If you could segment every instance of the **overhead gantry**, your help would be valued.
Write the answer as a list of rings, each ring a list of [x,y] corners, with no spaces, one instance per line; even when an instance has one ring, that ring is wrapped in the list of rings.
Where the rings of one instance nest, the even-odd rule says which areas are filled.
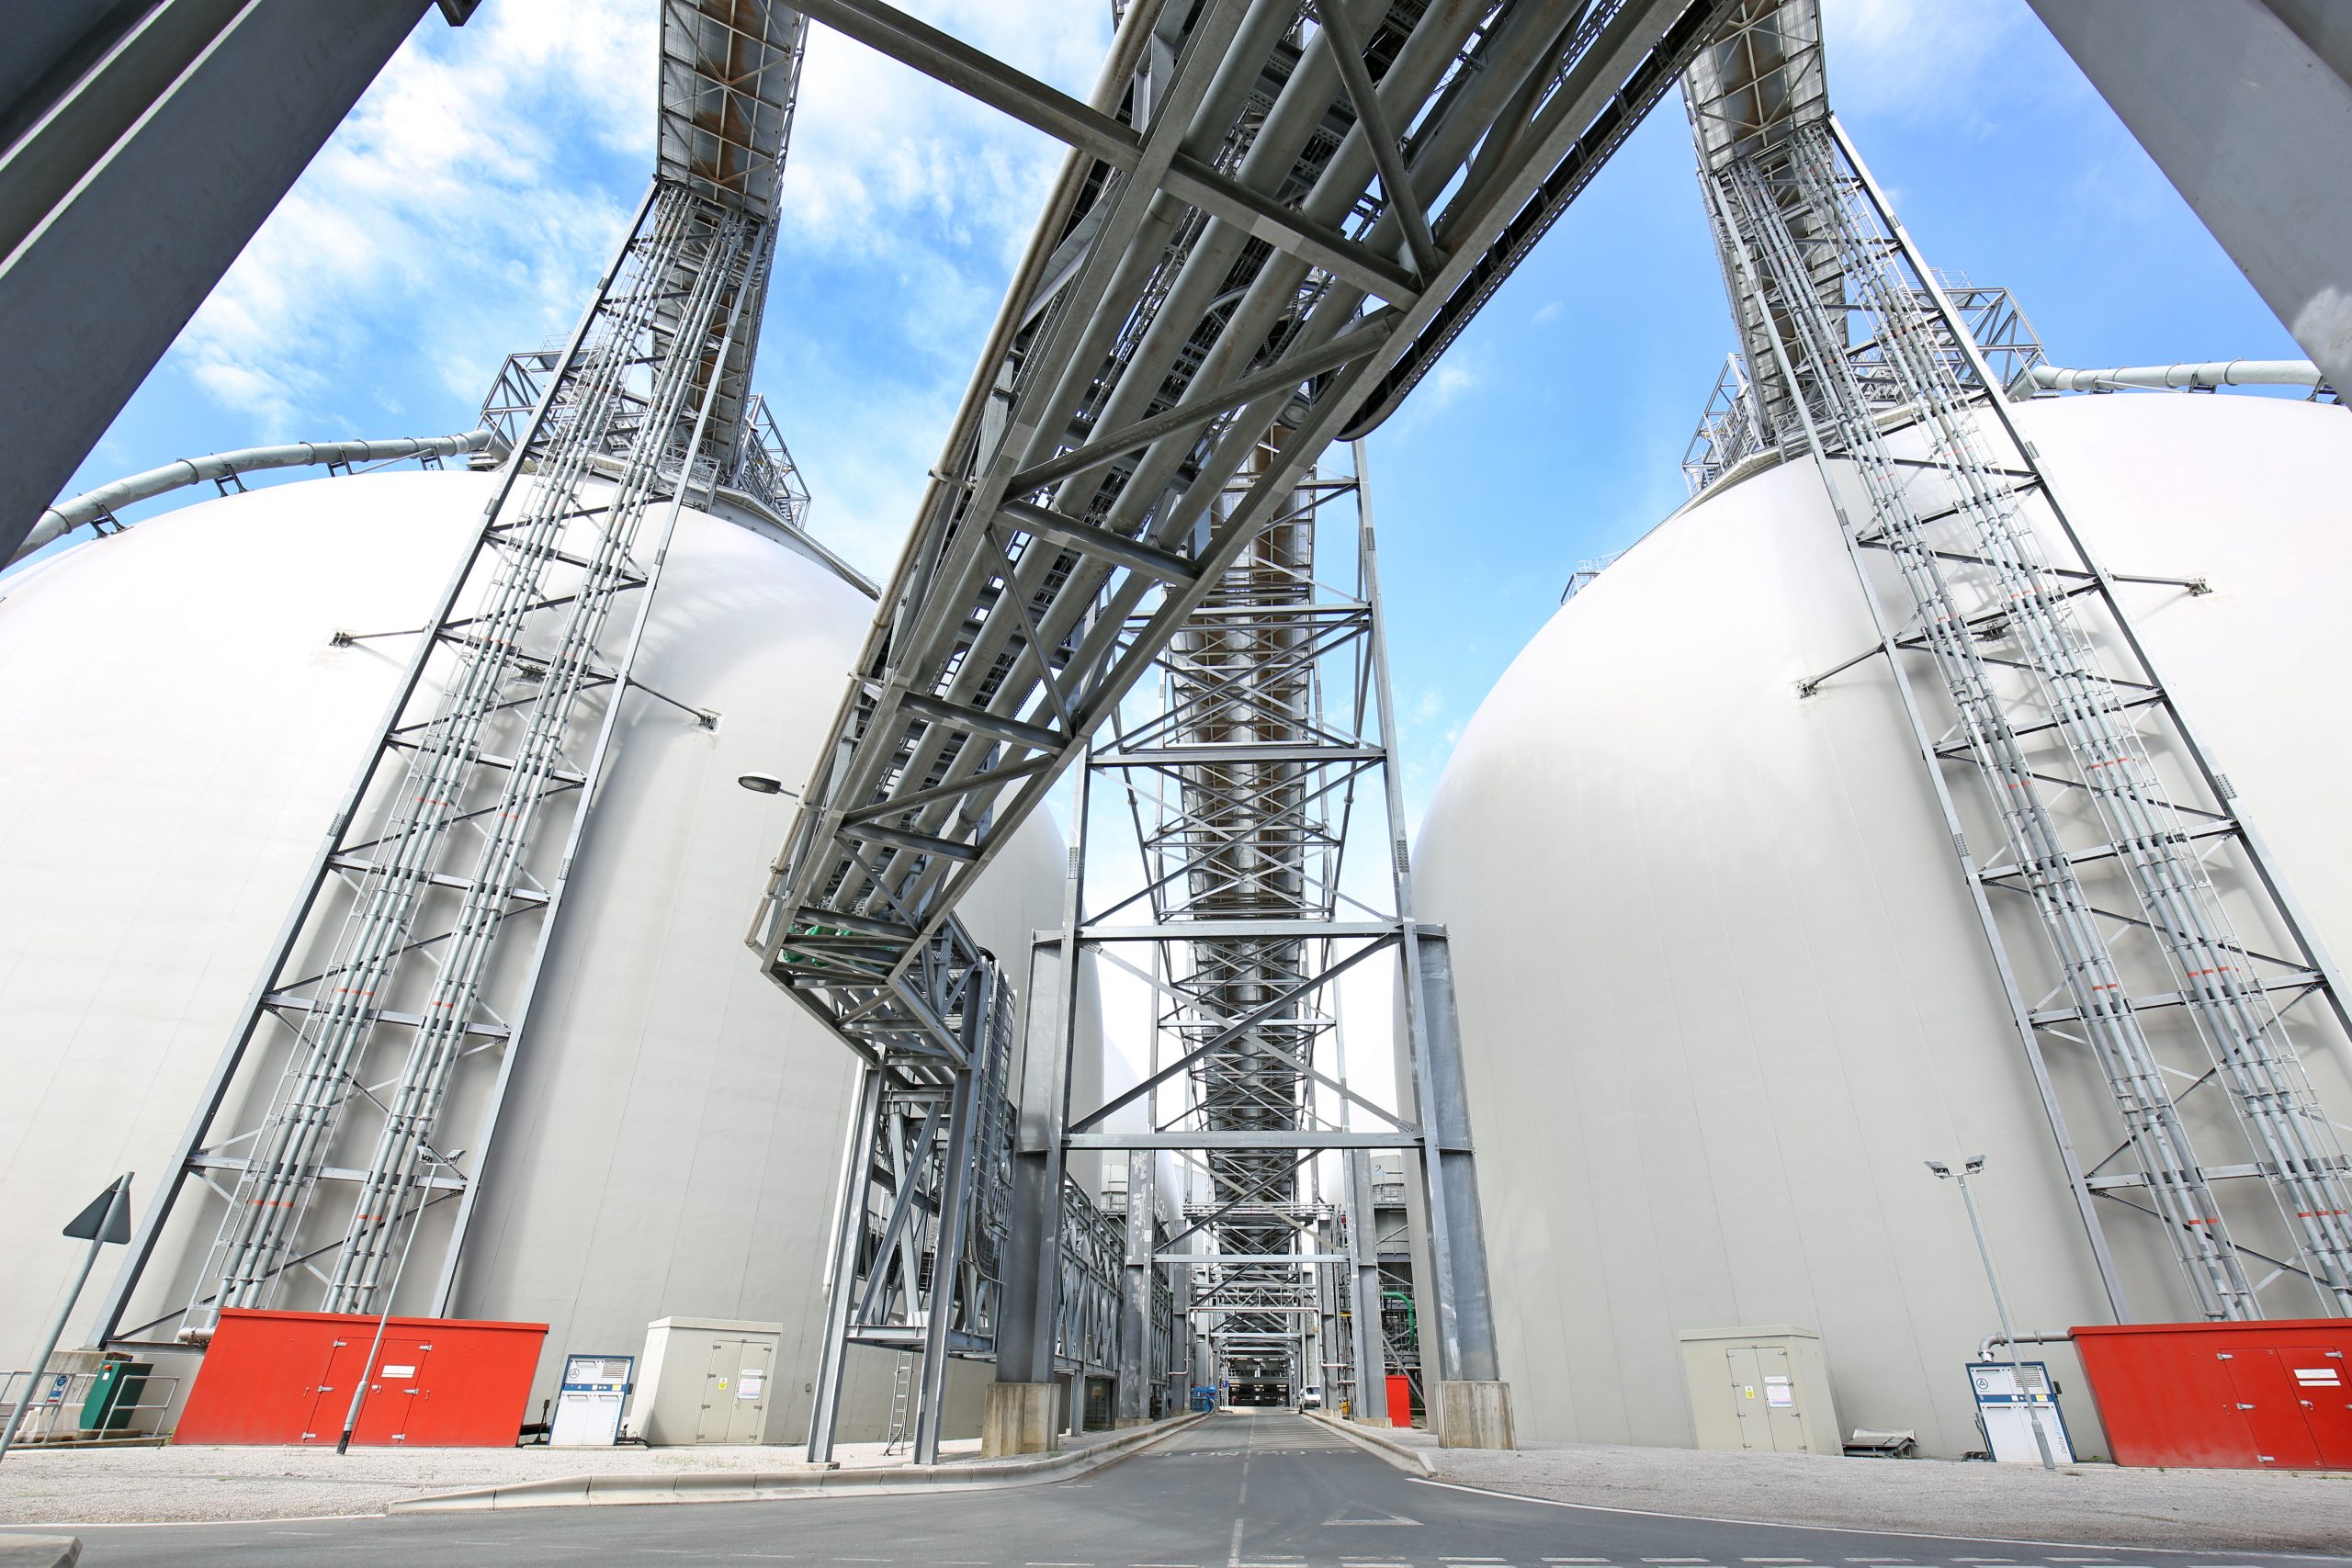
[[[981,355],[749,939],[770,972],[869,1064],[869,1093],[939,1094],[976,1069],[964,1009],[990,964],[954,916],[958,901],[1144,675],[1165,660],[1279,529],[1309,562],[1316,464],[1332,441],[1373,428],[1395,408],[1716,30],[1730,0],[1210,0],[1130,6],[1091,98],[1073,98],[876,0],[808,0],[805,13],[1071,146]],[[1438,1280],[1439,1377],[1465,1386],[1495,1379],[1464,1134],[1432,1103],[1402,1132],[1336,1134],[1294,1113],[1314,1072],[1284,1061],[1259,998],[1308,1008],[1319,985],[1277,941],[1271,963],[1191,1010],[1192,1049],[1226,1038],[1198,1064],[1206,1096],[1295,1111],[1155,1135],[1161,1147],[1217,1148],[1221,1200],[1249,1187],[1234,1172],[1293,1168],[1316,1147],[1406,1146],[1425,1154],[1431,1249],[1445,1256],[1448,1201],[1465,1247]],[[1003,1443],[1023,1448],[1046,1441],[1032,1396],[1051,1385],[1060,1269],[1055,1240],[1069,1111],[1060,1026],[1076,994],[1074,960],[1031,987],[1031,1050],[1020,1079],[997,1361]],[[1272,637],[1264,671],[1221,671],[1236,692],[1278,684],[1295,652]],[[1205,762],[1310,777],[1314,759]],[[860,1251],[844,1219],[836,1292]],[[1075,864],[1063,946],[1081,928]],[[1281,1209],[1289,1190],[1277,1181],[1253,1201]],[[853,1194],[845,1216],[886,1207]]]

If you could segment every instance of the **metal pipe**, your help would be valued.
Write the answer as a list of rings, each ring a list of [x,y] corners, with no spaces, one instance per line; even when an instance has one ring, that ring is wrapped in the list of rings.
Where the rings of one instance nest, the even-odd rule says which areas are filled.
[[[118,509],[207,480],[225,480],[255,469],[401,460],[408,457],[446,457],[494,450],[500,444],[489,428],[478,428],[464,434],[428,438],[402,438],[331,443],[307,443],[244,448],[195,458],[186,458],[103,485],[60,502],[43,513],[10,561],[11,565],[75,527],[109,520]]]
[[[2064,368],[2046,364],[2034,364],[2028,373],[2034,389],[2064,391],[2087,391],[2122,388],[2177,389],[2209,389],[2238,385],[2319,386],[2323,382],[2318,367],[2310,360],[2233,360],[2143,367],[2122,367],[2095,369]]]
[[[2014,1350],[2016,1346],[2023,1344],[2072,1344],[2072,1330],[2016,1333],[2005,1330],[1986,1336],[1980,1343],[1978,1359],[1986,1362],[1993,1361],[1995,1346],[2007,1345],[2011,1348],[2011,1362],[2015,1361]]]

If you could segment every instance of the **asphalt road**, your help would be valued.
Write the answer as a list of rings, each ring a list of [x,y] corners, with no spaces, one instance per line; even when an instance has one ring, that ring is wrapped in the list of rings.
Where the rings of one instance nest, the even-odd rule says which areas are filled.
[[[299,1564],[445,1568],[550,1563],[630,1565],[791,1563],[800,1568],[2266,1568],[2352,1560],[2215,1553],[2125,1551],[1728,1523],[1552,1505],[1416,1480],[1312,1423],[1287,1414],[1226,1414],[1084,1479],[981,1493],[721,1504],[582,1507],[309,1521],[84,1529],[84,1568],[292,1568]]]

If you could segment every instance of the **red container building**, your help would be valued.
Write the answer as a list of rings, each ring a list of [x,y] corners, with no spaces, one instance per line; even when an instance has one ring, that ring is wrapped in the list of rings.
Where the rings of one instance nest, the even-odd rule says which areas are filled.
[[[365,1373],[371,1379],[353,1440],[356,1445],[417,1447],[509,1447],[517,1440],[547,1325],[402,1317],[390,1318],[371,1367],[368,1354],[380,1321],[373,1316],[230,1309],[224,1310],[174,1433],[175,1442],[187,1444],[334,1445],[339,1438],[356,1380]]]
[[[2123,1465],[2321,1470],[2352,1469],[2352,1371],[2347,1371],[2347,1350],[2352,1350],[2352,1320],[2323,1319],[2075,1327],[2072,1332],[2117,1463]]]

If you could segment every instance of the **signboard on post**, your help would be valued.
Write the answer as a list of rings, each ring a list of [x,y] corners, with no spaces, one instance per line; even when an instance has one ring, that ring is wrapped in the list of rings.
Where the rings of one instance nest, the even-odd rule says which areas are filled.
[[[1989,1455],[1995,1461],[2042,1463],[2042,1451],[2033,1430],[2038,1422],[2053,1464],[2072,1464],[2075,1457],[2045,1362],[1971,1362],[1967,1369]]]

